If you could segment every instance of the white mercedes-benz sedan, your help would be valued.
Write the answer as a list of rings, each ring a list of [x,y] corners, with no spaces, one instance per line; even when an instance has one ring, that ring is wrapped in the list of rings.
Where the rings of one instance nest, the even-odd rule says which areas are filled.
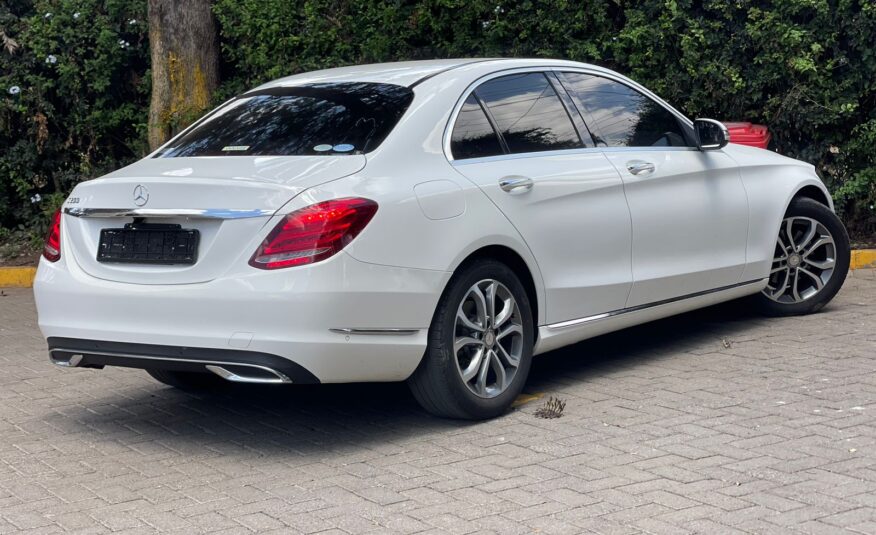
[[[567,61],[534,59],[471,59],[364,65],[302,74],[267,83],[226,102],[147,157],[123,169],[77,186],[54,219],[34,286],[40,326],[54,364],[79,368],[128,367],[144,369],[160,382],[186,389],[214,388],[226,381],[259,384],[407,381],[417,399],[430,413],[479,420],[502,414],[524,387],[533,355],[636,324],[741,297],[771,316],[818,311],[836,294],[849,270],[849,239],[813,166],[763,150],[731,144],[723,124],[707,119],[691,120],[639,84],[605,68]]]

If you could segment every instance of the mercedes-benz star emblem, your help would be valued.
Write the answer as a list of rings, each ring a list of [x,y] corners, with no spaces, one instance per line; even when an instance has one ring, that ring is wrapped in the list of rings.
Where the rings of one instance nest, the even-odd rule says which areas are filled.
[[[142,185],[138,185],[133,189],[133,194],[134,204],[138,206],[144,206],[148,202],[149,198],[149,192],[146,186]]]

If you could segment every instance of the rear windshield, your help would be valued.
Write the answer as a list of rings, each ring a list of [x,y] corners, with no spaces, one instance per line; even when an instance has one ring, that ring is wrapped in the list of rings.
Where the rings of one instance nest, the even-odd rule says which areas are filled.
[[[156,157],[280,155],[333,155],[366,153],[376,148],[386,137],[403,115],[413,98],[411,89],[393,84],[371,83],[324,83],[292,87],[273,88],[246,93],[216,111],[214,115],[161,151]]]

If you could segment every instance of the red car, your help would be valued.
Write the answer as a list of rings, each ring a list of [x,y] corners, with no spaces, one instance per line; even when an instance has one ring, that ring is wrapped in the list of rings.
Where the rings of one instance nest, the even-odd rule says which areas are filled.
[[[730,135],[730,142],[745,145],[766,149],[768,148],[771,140],[771,134],[766,126],[749,122],[727,122],[724,123],[728,130]]]

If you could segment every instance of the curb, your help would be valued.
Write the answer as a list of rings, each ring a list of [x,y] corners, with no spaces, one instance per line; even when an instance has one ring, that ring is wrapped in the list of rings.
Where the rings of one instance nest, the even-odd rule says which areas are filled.
[[[861,249],[851,251],[851,258],[850,269],[855,269],[872,268],[876,267],[876,249]]]
[[[0,288],[31,288],[36,272],[36,267],[0,267]]]
[[[0,267],[0,288],[28,288],[32,286],[36,271],[36,267]],[[859,269],[872,268],[876,268],[876,249],[862,249],[851,251],[851,256],[850,269],[854,270]]]

